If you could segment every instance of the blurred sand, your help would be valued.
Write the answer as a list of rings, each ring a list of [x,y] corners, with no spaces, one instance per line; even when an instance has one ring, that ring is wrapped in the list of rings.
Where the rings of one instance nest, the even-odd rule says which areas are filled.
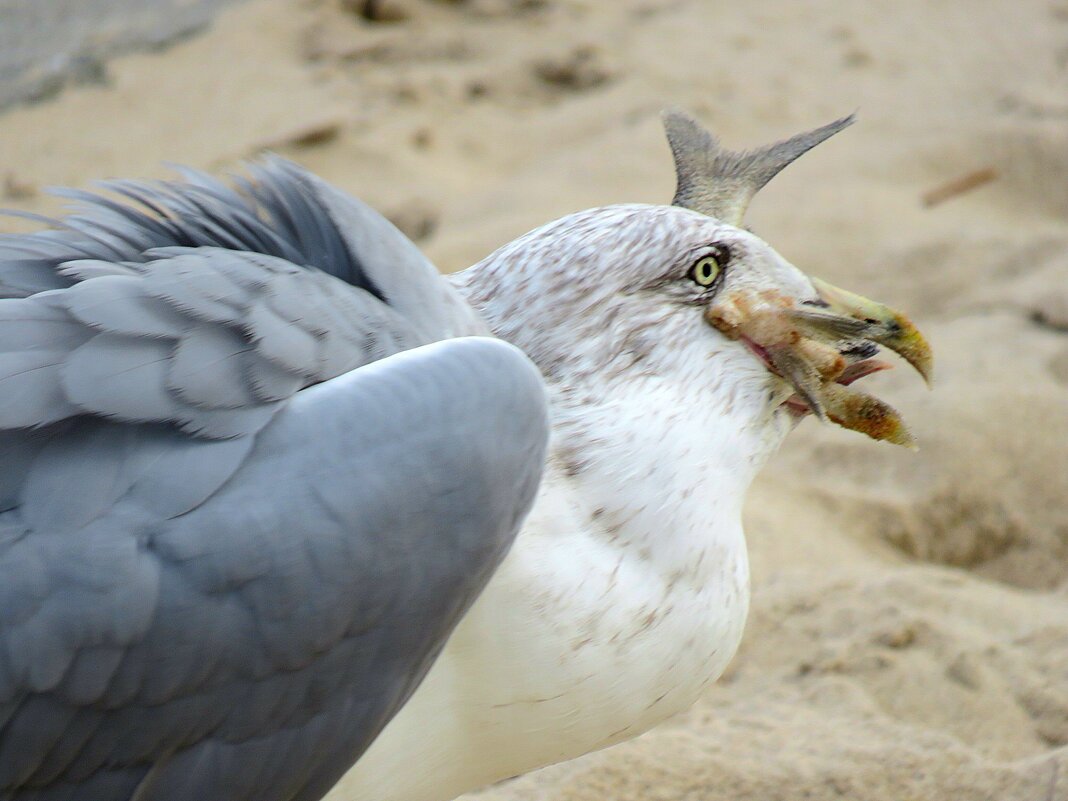
[[[669,103],[691,108],[732,146],[755,145],[860,109],[860,123],[791,167],[759,198],[750,215],[751,226],[801,268],[909,311],[934,342],[937,386],[929,395],[903,370],[870,379],[913,423],[923,451],[912,454],[806,421],[751,493],[747,526],[754,565],[754,603],[746,641],[728,674],[693,711],[628,744],[484,791],[483,801],[717,799],[1068,799],[1068,92],[1068,2],[1016,2],[702,2],[698,0],[383,0],[404,21],[368,24],[335,0],[254,0],[223,15],[208,34],[161,53],[125,57],[109,64],[107,85],[73,89],[46,104],[12,110],[0,119],[0,200],[17,208],[56,209],[37,189],[112,175],[163,175],[165,160],[225,171],[267,143],[395,216],[444,270],[460,269],[521,232],[575,209],[620,201],[667,202],[674,183],[656,112]],[[996,169],[997,180],[929,209],[920,195],[974,170]]]
[[[92,83],[106,78],[106,61],[118,53],[158,48],[202,29],[219,7],[238,0],[0,0],[0,109],[19,100],[51,98],[65,86]]]

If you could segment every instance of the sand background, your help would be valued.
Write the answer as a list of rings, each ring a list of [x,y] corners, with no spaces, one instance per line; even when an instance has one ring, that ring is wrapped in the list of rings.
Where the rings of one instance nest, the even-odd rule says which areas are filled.
[[[221,6],[237,0],[0,0],[0,109],[21,100],[40,100],[54,96],[66,86],[98,82],[106,79],[106,62],[122,52],[159,48],[203,29]]]
[[[859,123],[789,168],[757,199],[749,224],[800,268],[908,311],[931,338],[937,358],[936,388],[929,394],[903,369],[875,376],[868,387],[894,402],[912,423],[923,449],[915,455],[807,421],[759,479],[749,498],[747,521],[754,575],[752,615],[742,650],[725,677],[694,709],[631,743],[489,789],[483,801],[871,799],[1068,800],[1068,3],[942,0],[726,3],[695,0],[380,0],[384,21],[370,22],[340,0],[251,0],[220,15],[207,33],[160,51],[107,61],[99,82],[0,115],[0,198],[5,206],[51,212],[58,206],[39,191],[50,183],[83,186],[99,176],[165,176],[165,160],[223,172],[269,145],[390,213],[444,270],[461,269],[525,230],[576,209],[621,201],[667,202],[673,190],[671,163],[656,114],[665,104],[687,106],[733,146],[758,145],[859,109]],[[923,193],[976,170],[995,170],[996,180],[930,208],[921,203]]]

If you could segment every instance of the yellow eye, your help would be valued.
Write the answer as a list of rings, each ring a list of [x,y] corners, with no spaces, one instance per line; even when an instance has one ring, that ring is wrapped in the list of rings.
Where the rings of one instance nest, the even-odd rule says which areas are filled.
[[[702,287],[707,287],[711,286],[719,275],[722,269],[716,258],[712,256],[705,256],[698,260],[693,266],[690,274],[693,281]]]
[[[730,260],[731,254],[729,247],[721,244],[715,244],[710,247],[709,254],[699,259],[690,270],[690,278],[701,287],[709,287],[714,284]]]

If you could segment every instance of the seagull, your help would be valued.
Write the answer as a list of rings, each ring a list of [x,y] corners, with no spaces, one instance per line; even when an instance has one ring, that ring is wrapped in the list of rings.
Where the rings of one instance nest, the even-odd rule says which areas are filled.
[[[749,569],[741,516],[746,491],[756,474],[800,420],[809,416],[895,444],[914,448],[913,437],[894,408],[850,385],[891,365],[875,357],[880,344],[898,353],[930,383],[933,366],[930,348],[919,330],[901,313],[802,272],[742,225],[745,212],[755,193],[796,158],[854,122],[851,116],[751,152],[731,152],[683,110],[670,110],[662,116],[678,175],[673,206],[620,205],[579,212],[528,233],[452,279],[497,336],[519,347],[535,362],[547,382],[552,422],[549,456],[539,495],[509,555],[460,624],[418,691],[330,795],[328,801],[445,801],[470,790],[619,743],[690,707],[727,666],[739,646],[749,606]]]
[[[0,800],[9,801],[211,799],[261,801],[435,801],[628,739],[686,707],[723,671],[739,644],[748,608],[749,576],[740,509],[750,481],[800,419],[810,416],[905,446],[912,438],[894,409],[850,385],[887,364],[874,357],[882,344],[930,377],[930,351],[916,327],[893,309],[807,276],[741,225],[748,200],[780,169],[849,123],[849,118],[749,154],[728,152],[690,116],[674,111],[664,118],[680,181],[673,206],[614,205],[572,214],[520,237],[461,274],[443,278],[414,246],[378,213],[290,162],[268,157],[233,188],[194,170],[171,182],[109,181],[106,195],[60,189],[78,208],[40,232],[0,237]]]

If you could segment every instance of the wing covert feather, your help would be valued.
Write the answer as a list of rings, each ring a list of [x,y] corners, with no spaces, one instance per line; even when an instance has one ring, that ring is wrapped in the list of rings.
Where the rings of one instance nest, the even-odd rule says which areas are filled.
[[[239,408],[254,405],[259,401],[252,394],[246,379],[246,357],[254,348],[237,332],[224,326],[205,326],[196,328],[180,339],[171,359],[168,386],[188,403],[209,408]],[[298,385],[289,392],[271,400],[287,397],[297,391]]]
[[[0,336],[0,368],[0,428],[32,427],[87,414],[134,423],[170,423],[200,437],[225,438],[254,433],[271,418],[277,402],[287,400],[302,388],[432,339],[379,299],[312,268],[299,268],[271,257],[205,248],[156,250],[161,259],[137,266],[133,275],[101,275],[46,294],[0,300]],[[170,262],[180,260],[183,266],[169,275]],[[297,292],[304,300],[279,300]]]

